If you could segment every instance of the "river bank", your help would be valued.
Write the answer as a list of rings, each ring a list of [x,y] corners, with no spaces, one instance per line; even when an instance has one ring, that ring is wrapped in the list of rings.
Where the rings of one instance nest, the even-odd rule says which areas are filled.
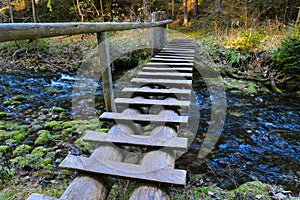
[[[2,65],[1,79],[2,83],[1,104],[0,144],[1,164],[1,197],[5,199],[20,199],[33,192],[43,193],[52,196],[60,196],[76,173],[58,169],[58,165],[67,154],[88,156],[91,152],[92,147],[82,142],[80,138],[86,130],[97,130],[106,131],[109,126],[94,118],[79,120],[73,120],[71,106],[72,88],[77,76],[63,73],[59,70],[64,67],[55,68],[56,64],[45,70],[41,69],[39,64],[32,68],[33,72],[28,72],[29,68],[20,66],[10,67],[8,63]],[[273,96],[268,93],[264,94],[260,91],[256,92],[244,92],[250,89],[256,89],[256,85],[250,87],[247,81],[240,90],[235,89],[228,96],[228,119],[230,123],[225,128],[224,136],[228,142],[218,144],[215,156],[208,159],[203,171],[199,171],[198,161],[192,157],[201,145],[205,131],[208,125],[210,108],[209,92],[205,86],[205,82],[195,77],[194,89],[200,99],[202,116],[200,134],[191,147],[192,151],[187,156],[185,161],[176,164],[191,171],[188,187],[184,190],[177,188],[171,189],[172,198],[177,199],[207,198],[232,199],[240,198],[273,199],[288,198],[296,195],[299,188],[299,175],[296,167],[291,169],[283,165],[283,169],[270,169],[270,173],[276,172],[272,178],[280,174],[286,175],[274,181],[266,179],[264,180],[275,185],[264,184],[258,181],[239,186],[245,182],[261,179],[258,175],[267,168],[265,163],[253,169],[255,176],[241,176],[260,161],[254,159],[258,152],[262,160],[270,155],[271,147],[275,144],[280,151],[278,157],[286,156],[296,161],[290,166],[299,166],[296,160],[292,155],[299,155],[298,149],[299,145],[297,120],[300,116],[296,97],[292,97],[289,104],[283,101],[291,96]],[[111,199],[126,199],[122,191],[128,189],[127,182],[121,180],[115,187]],[[95,111],[97,115],[104,111],[101,87],[101,83],[97,83]],[[291,175],[288,183],[292,183],[292,186],[274,186],[279,182],[286,179],[287,175]],[[81,104],[83,108],[90,103],[94,103],[89,100],[82,100]],[[295,152],[289,152],[283,151],[291,144]],[[225,156],[224,150],[229,148],[232,157]],[[134,70],[125,74],[132,76],[137,73]],[[278,123],[269,124],[278,120],[278,114],[282,117]],[[242,170],[236,167],[240,165],[246,165]],[[22,62],[22,56],[20,56],[16,63]],[[198,62],[203,61],[199,52]],[[261,114],[272,117],[265,119]],[[237,134],[230,138],[232,132]],[[265,145],[270,149],[261,148]],[[270,105],[276,105],[268,110]],[[225,186],[220,184],[228,182]],[[232,189],[233,186],[239,189]],[[55,69],[52,73],[50,69]],[[72,68],[64,66],[68,69]],[[293,171],[289,174],[289,170]]]

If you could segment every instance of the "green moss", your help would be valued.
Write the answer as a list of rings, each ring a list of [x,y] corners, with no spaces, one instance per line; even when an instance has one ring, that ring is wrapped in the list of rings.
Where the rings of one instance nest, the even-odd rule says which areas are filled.
[[[16,97],[15,95],[12,99],[15,101],[21,101],[26,100],[26,97],[22,95],[17,95]]]
[[[19,101],[9,100],[6,101],[2,104],[7,105],[19,105],[23,104]]]
[[[67,122],[63,122],[62,125],[63,128],[69,128],[73,127],[76,123],[76,121],[65,121]]]
[[[82,142],[84,141],[80,138],[76,140],[75,143],[79,148],[86,151],[90,151],[93,150],[93,146],[89,143],[85,142]]]
[[[39,146],[40,147],[36,147],[36,148],[32,150],[31,154],[36,155],[42,158],[46,153],[47,149],[43,147]]]
[[[7,153],[6,152],[9,148],[9,146],[4,145],[0,145],[0,155]]]
[[[65,112],[61,112],[59,115],[60,120],[61,119],[65,119],[69,118],[69,115]]]
[[[65,128],[67,129],[63,129],[62,132],[62,136],[67,136],[72,132],[72,128]]]
[[[49,121],[51,122],[47,122],[44,126],[44,128],[48,129],[57,130],[61,130],[62,128],[62,126],[60,122],[54,121]]]
[[[40,130],[36,133],[39,135],[44,134],[49,134],[51,133],[47,130]]]
[[[53,140],[53,136],[48,132],[44,132],[42,133],[41,133],[35,141],[36,146],[37,145],[40,145],[48,143],[52,141]]]
[[[28,145],[24,144],[19,146],[13,151],[13,156],[15,157],[24,155],[28,153],[31,149],[32,148]]]
[[[54,107],[51,109],[55,112],[56,112],[60,113],[65,111],[66,110],[60,107]]]
[[[4,112],[0,112],[0,118],[9,117],[11,117],[11,114],[9,113]]]
[[[257,92],[256,85],[252,83],[251,83],[244,89],[244,93],[250,95],[252,94],[257,95]]]
[[[50,88],[45,88],[45,93],[46,91],[49,95],[53,95],[59,92],[53,88],[49,87]]]

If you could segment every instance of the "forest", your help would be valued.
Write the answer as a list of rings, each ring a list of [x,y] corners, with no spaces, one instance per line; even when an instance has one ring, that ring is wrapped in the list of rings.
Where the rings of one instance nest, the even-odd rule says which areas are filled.
[[[288,0],[120,0],[0,0],[0,24],[19,23],[95,22],[151,22],[151,13],[158,11],[167,11],[167,19],[173,19],[167,26],[167,35],[171,38],[179,36],[196,41],[195,56],[195,65],[220,74],[219,78],[204,78],[202,73],[195,72],[193,76],[193,88],[200,113],[197,133],[189,148],[188,152],[176,160],[175,167],[188,171],[187,187],[172,186],[168,192],[172,199],[279,199],[300,199],[300,112],[299,108],[300,88],[300,1]],[[92,64],[98,44],[96,34],[81,34],[29,40],[23,40],[0,43],[0,199],[27,199],[32,192],[59,198],[78,173],[57,167],[68,154],[88,156],[92,154],[92,147],[81,139],[87,130],[107,132],[112,124],[102,122],[97,119],[79,120],[73,118],[72,103],[74,82],[78,81],[76,74],[81,68]],[[136,30],[108,32],[110,52],[118,57],[112,64],[112,74],[116,90],[137,74],[141,67],[151,59],[147,30]],[[200,161],[196,154],[204,141],[209,128],[215,123],[212,119],[212,106],[221,102],[222,96],[210,97],[211,87],[217,89],[220,85],[226,89],[226,100],[225,110],[215,112],[226,112],[222,133],[213,151]],[[135,183],[125,179],[116,179],[108,199],[128,200]],[[98,116],[105,111],[101,83],[96,83],[95,100],[95,111]],[[144,150],[138,147],[133,147],[128,151],[140,154]],[[92,102],[89,98],[83,104]]]

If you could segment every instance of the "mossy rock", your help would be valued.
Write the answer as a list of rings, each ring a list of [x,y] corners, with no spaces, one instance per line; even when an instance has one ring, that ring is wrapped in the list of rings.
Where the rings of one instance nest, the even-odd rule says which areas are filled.
[[[36,133],[39,135],[44,134],[50,134],[50,131],[46,130],[40,130]]]
[[[12,99],[15,101],[21,101],[26,100],[26,97],[22,95],[17,95],[16,97],[15,95]]]
[[[13,156],[15,157],[19,156],[23,156],[28,153],[31,149],[31,146],[24,144],[22,145],[21,145],[17,147],[16,148],[13,152]]]
[[[244,93],[248,95],[257,95],[257,92],[256,85],[252,83],[251,83],[244,89]]]
[[[0,145],[0,155],[7,153],[5,152],[11,147],[4,145]]]
[[[54,121],[49,121],[51,122],[47,122],[44,126],[44,128],[54,130],[61,130],[62,128],[62,124],[60,122]]]
[[[83,141],[82,138],[80,138],[76,140],[75,143],[80,149],[86,151],[90,151],[94,149],[93,147],[94,146],[89,143]]]
[[[41,146],[37,147],[36,148],[32,150],[31,154],[36,155],[42,158],[45,154],[46,156],[47,149]]]
[[[65,112],[61,112],[59,115],[59,119],[65,119],[69,118],[69,115]]]
[[[62,123],[62,126],[65,130],[65,128],[69,128],[73,127],[76,123],[76,121],[67,121]]]
[[[49,95],[53,95],[59,92],[55,89],[50,87],[49,88],[45,88],[45,92],[49,94]]]
[[[4,112],[0,112],[0,118],[11,117],[11,114],[9,113]]]
[[[51,109],[55,112],[56,112],[60,113],[65,111],[66,110],[60,107],[56,107],[56,106]]]
[[[48,132],[44,132],[42,133],[41,133],[35,141],[35,144],[38,145],[46,144],[51,142],[52,140],[53,142],[53,136]]]
[[[23,104],[19,101],[9,100],[6,101],[2,104],[7,105],[19,105]]]
[[[62,136],[68,136],[71,132],[72,134],[72,130],[74,129],[70,128],[65,128],[67,129],[63,129],[62,132]]]

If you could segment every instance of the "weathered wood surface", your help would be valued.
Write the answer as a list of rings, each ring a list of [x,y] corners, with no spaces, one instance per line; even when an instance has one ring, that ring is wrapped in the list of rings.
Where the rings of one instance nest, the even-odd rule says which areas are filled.
[[[179,56],[175,54],[176,55],[166,55],[158,53],[159,54],[156,54],[154,58],[167,58],[182,59],[192,59],[195,57],[192,55]]]
[[[192,64],[193,60],[189,59],[179,58],[159,58],[155,57],[151,59],[151,62],[156,61],[171,62],[179,62],[177,63],[186,62],[191,62]]]
[[[179,63],[164,62],[155,62],[150,61],[150,62],[146,64],[148,65],[158,65],[173,66],[193,66],[194,64],[190,62],[185,63],[181,63],[177,62]]]
[[[152,65],[152,67],[148,67],[146,66],[142,68],[143,71],[154,72],[152,71],[160,72],[158,71],[165,72],[192,72],[193,70],[193,68],[191,67],[168,67],[165,65],[159,64],[161,65],[156,64],[158,65]]]
[[[162,137],[158,137],[159,133],[157,135],[153,136],[130,135],[121,132],[107,133],[93,131],[89,131],[83,138],[84,141],[89,142],[100,144],[107,143],[115,143],[127,145],[141,146],[156,147],[160,147],[173,148],[173,149],[186,151],[187,149],[187,142],[188,142],[187,138],[178,138]]]
[[[156,77],[170,79],[179,79],[186,78],[191,79],[193,75],[192,73],[187,73],[171,72],[142,72],[144,71],[140,72],[137,75],[138,78],[147,78],[151,77],[155,78]]]
[[[32,194],[26,199],[29,200],[60,200],[58,198],[50,197],[38,194],[32,193],[34,194]]]
[[[147,99],[143,99],[125,98],[116,98],[115,101],[116,105],[123,105],[128,106],[129,103],[129,107],[136,106],[145,107],[149,107],[155,105],[162,106],[166,108],[174,108],[189,109],[190,105],[190,101],[185,101],[174,99],[163,100]]]
[[[188,122],[188,117],[186,116],[176,116],[172,117],[164,115],[154,115],[140,114],[130,115],[122,113],[117,113],[105,112],[99,117],[102,119],[110,120],[125,121],[133,121],[137,123],[147,124],[150,122],[160,123],[171,124],[187,124]]]
[[[170,198],[166,191],[168,190],[166,189],[151,185],[145,185],[143,186],[137,188],[139,189],[135,189],[131,195],[130,200],[144,200],[142,199],[149,200],[170,200]],[[146,197],[148,198],[145,198]]]
[[[153,95],[162,96],[173,96],[186,97],[191,96],[191,89],[180,89],[176,88],[164,89],[154,89],[150,88],[146,89],[142,88],[124,88],[122,91],[122,93],[132,95],[130,94],[135,94],[143,96],[144,95],[149,96]]]
[[[189,89],[192,85],[192,80],[182,80],[164,79],[157,79],[137,78],[133,78],[131,81],[131,83],[140,84],[153,84],[171,87],[174,86],[174,87],[183,88],[188,87]]]
[[[97,38],[99,51],[100,65],[101,69],[102,67],[102,75],[103,93],[106,109],[107,112],[111,111],[115,112],[116,108],[114,102],[114,95],[112,83],[112,77],[110,63],[111,65],[110,59],[108,42],[107,33],[105,32],[99,32],[101,33],[97,33]]]
[[[108,175],[121,177],[138,179],[170,184],[181,185],[186,185],[186,171],[184,170],[162,168],[155,170],[151,170],[147,169],[142,165],[138,165],[119,162],[100,161],[99,159],[92,158],[88,158],[76,156],[68,155],[60,165],[61,168],[78,170],[81,171]]]
[[[165,21],[143,23],[137,22],[116,22],[94,23],[90,23],[84,22],[80,23],[75,22],[59,23],[20,23],[0,24],[0,42],[17,40],[26,39],[32,39],[50,37],[81,34],[102,32],[107,31],[116,31],[133,29],[142,28],[149,28],[153,27],[162,26],[172,22],[172,20],[163,20]]]

